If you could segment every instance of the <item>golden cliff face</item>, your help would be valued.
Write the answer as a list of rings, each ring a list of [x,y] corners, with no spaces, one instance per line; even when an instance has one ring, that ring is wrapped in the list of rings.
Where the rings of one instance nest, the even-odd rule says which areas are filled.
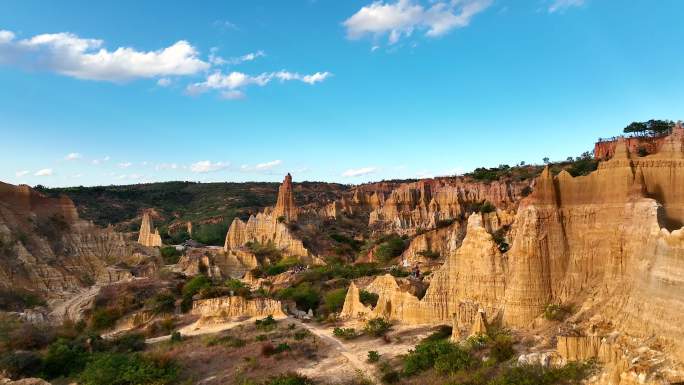
[[[255,268],[256,257],[249,258],[246,254],[250,254],[246,246],[250,242],[257,242],[264,245],[272,244],[282,252],[284,256],[299,257],[306,263],[322,263],[322,260],[311,253],[304,247],[303,242],[295,237],[288,227],[287,223],[296,220],[298,215],[298,209],[295,205],[292,193],[292,180],[289,173],[280,187],[276,208],[263,210],[264,212],[253,215],[245,222],[236,217],[233,221],[226,236],[224,248],[230,263],[236,262],[248,269]]]
[[[153,271],[156,260],[155,253],[135,245],[110,228],[101,229],[89,222],[79,219],[75,206],[67,197],[49,198],[25,186],[16,186],[0,183],[0,254],[0,285],[10,288],[21,288],[43,292],[47,295],[57,297],[67,292],[77,290],[95,283],[105,283],[131,277],[131,272],[111,267],[116,263],[125,262],[130,266],[152,266],[144,269]]]
[[[465,182],[459,179],[430,179],[401,185],[378,202],[370,213],[369,225],[384,231],[395,231],[401,234],[413,234],[419,229],[433,229],[442,221],[458,219],[468,212],[468,206],[472,204],[487,201],[499,208],[505,209],[513,208],[520,197],[522,189],[527,185],[523,183],[495,182],[489,183],[477,183]]]
[[[194,301],[191,314],[200,316],[199,323],[209,323],[226,322],[239,317],[265,317],[270,315],[276,318],[282,318],[286,317],[280,301],[264,298],[247,299],[239,296],[227,296],[221,297]]]
[[[512,245],[508,253],[500,253],[479,215],[471,215],[462,245],[450,255],[440,270],[435,272],[425,297],[421,301],[390,284],[387,277],[377,279],[383,288],[377,307],[369,312],[407,323],[452,323],[465,327],[477,320],[477,309],[484,309],[489,319],[501,319],[504,324],[519,328],[533,327],[549,303],[573,303],[578,311],[571,321],[581,328],[597,317],[609,325],[603,333],[616,333],[641,341],[652,340],[675,361],[684,362],[684,330],[681,326],[684,312],[684,216],[682,209],[684,197],[684,132],[680,129],[666,139],[657,154],[635,159],[630,158],[623,143],[610,161],[602,162],[596,171],[586,176],[574,177],[565,172],[553,177],[547,168],[536,181],[533,194],[521,202],[511,232]],[[610,354],[609,348],[594,340],[568,338],[558,340],[567,360],[577,356],[602,359]]]

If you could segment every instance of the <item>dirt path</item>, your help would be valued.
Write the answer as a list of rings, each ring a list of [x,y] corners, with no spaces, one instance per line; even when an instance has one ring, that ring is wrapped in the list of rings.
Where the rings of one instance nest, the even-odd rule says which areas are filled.
[[[376,371],[374,366],[366,362],[366,360],[358,357],[358,352],[350,351],[348,347],[338,339],[334,337],[328,328],[324,328],[314,324],[303,323],[295,319],[290,319],[290,321],[308,330],[313,334],[324,340],[334,348],[336,352],[346,359],[355,369],[373,381],[378,383],[379,379],[375,373]],[[312,374],[306,372],[315,372],[319,371],[319,364],[313,367],[301,370],[302,374],[307,375]]]
[[[57,321],[62,321],[66,319],[77,321],[82,318],[84,312],[91,304],[94,299],[100,291],[100,286],[95,285],[76,293],[69,298],[61,302],[58,302],[52,306],[52,310],[49,317]]]

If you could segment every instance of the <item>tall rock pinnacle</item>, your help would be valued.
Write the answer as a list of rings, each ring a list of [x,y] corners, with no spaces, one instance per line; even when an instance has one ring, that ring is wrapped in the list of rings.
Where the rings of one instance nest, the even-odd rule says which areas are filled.
[[[159,233],[156,228],[153,233],[152,230],[153,226],[149,214],[146,210],[143,214],[139,235],[138,243],[147,246],[153,247],[162,245],[161,238]]]
[[[280,217],[284,217],[286,221],[296,220],[298,215],[298,211],[294,201],[292,182],[292,176],[288,173],[285,178],[279,189],[279,191],[276,205],[274,209],[273,214],[276,218]]]

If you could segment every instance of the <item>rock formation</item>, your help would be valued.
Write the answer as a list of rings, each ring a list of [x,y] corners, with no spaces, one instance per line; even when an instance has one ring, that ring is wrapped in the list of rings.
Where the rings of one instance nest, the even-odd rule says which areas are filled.
[[[144,246],[153,247],[161,247],[162,245],[161,236],[156,228],[152,232],[153,224],[150,218],[149,212],[145,211],[143,214],[139,234],[138,243]]]
[[[504,209],[514,208],[521,195],[521,191],[527,185],[523,183],[499,182],[484,183],[466,182],[458,178],[449,179],[432,179],[404,184],[395,189],[386,197],[377,200],[376,207],[370,212],[369,225],[388,231],[395,231],[401,234],[413,234],[419,229],[425,230],[435,228],[440,222],[458,219],[469,211],[469,206],[487,201],[499,208]]]
[[[229,228],[224,245],[225,252],[234,256],[239,260],[244,259],[244,253],[251,253],[247,245],[255,242],[261,245],[272,245],[281,251],[284,256],[300,258],[303,262],[319,264],[324,262],[304,247],[303,242],[295,237],[289,229],[287,222],[297,220],[298,210],[293,201],[291,177],[289,173],[280,188],[277,204],[275,208],[253,215],[245,222],[238,218],[234,219]]]
[[[276,318],[282,318],[286,317],[280,301],[264,298],[247,299],[240,296],[228,296],[194,301],[191,314],[200,316],[199,323],[213,323],[226,322],[239,317],[265,317],[270,315]]]
[[[480,307],[493,319],[500,319],[504,324],[519,328],[533,327],[548,304],[574,302],[581,310],[576,317],[581,326],[593,315],[600,315],[611,321],[609,332],[617,332],[636,340],[652,339],[675,360],[684,363],[684,330],[681,326],[684,307],[684,197],[684,131],[679,127],[662,143],[657,154],[639,158],[631,157],[623,140],[619,140],[612,159],[599,164],[598,170],[586,176],[574,177],[564,171],[554,177],[548,168],[537,178],[533,194],[521,201],[511,232],[512,246],[505,255],[499,251],[479,215],[470,216],[462,246],[448,257],[443,267],[435,273],[425,297],[421,300],[407,294],[383,277],[376,279],[380,287],[378,305],[370,312],[408,323],[452,323],[467,330],[476,319]],[[559,339],[561,354],[568,358],[606,355],[594,339]],[[376,290],[372,284],[367,290]]]
[[[19,288],[41,292],[50,297],[62,297],[94,283],[106,283],[146,271],[154,270],[154,266],[158,261],[158,252],[152,252],[127,241],[125,237],[111,228],[101,229],[91,223],[80,219],[72,201],[68,197],[50,198],[24,185],[16,186],[0,182],[0,264],[0,286],[14,289]],[[111,267],[121,261],[134,268],[126,270]]]
[[[276,204],[273,211],[273,215],[277,218],[284,218],[285,222],[296,221],[298,216],[298,210],[294,200],[292,180],[292,176],[288,173],[285,178],[282,184],[280,185]]]

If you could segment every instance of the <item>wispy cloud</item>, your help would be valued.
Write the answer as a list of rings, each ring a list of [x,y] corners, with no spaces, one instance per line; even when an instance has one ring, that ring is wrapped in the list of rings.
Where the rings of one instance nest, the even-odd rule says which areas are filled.
[[[38,170],[34,175],[35,176],[49,176],[53,175],[53,169],[49,168],[45,168],[45,169]]]
[[[31,172],[27,170],[20,170],[15,172],[16,177],[21,177],[25,176]]]
[[[208,69],[210,64],[200,59],[197,50],[187,41],[181,40],[167,47],[152,51],[140,51],[130,47],[119,47],[112,51],[105,49],[103,40],[80,37],[70,32],[43,34],[19,40],[12,31],[0,30],[0,64],[14,65],[33,70],[43,70],[81,79],[120,82],[140,78],[152,78],[162,76],[195,74]]]
[[[349,169],[343,172],[342,175],[344,177],[358,177],[360,176],[372,174],[377,172],[377,168],[375,167],[362,167],[364,168],[353,169]]]
[[[551,4],[549,5],[548,10],[549,13],[563,12],[570,8],[583,6],[585,4],[585,0],[553,0]]]
[[[212,23],[213,27],[221,31],[226,31],[233,30],[237,31],[240,28],[235,24],[229,21],[225,20],[217,20]]]
[[[93,159],[91,162],[91,164],[95,165],[99,165],[110,160],[110,157],[108,156],[106,156],[100,159]]]
[[[234,71],[225,75],[221,72],[217,71],[207,77],[206,81],[192,84],[187,87],[187,92],[194,95],[203,93],[213,89],[222,92],[222,96],[229,99],[235,99],[244,97],[244,89],[253,85],[263,87],[275,80],[282,82],[291,81],[300,81],[312,85],[322,82],[333,75],[329,72],[317,72],[312,74],[304,75],[287,71],[264,73],[257,75],[250,75],[240,72]]]
[[[160,170],[175,170],[179,168],[177,164],[175,163],[161,163],[156,165],[155,166],[155,170],[159,171]]]
[[[282,164],[282,160],[275,160],[267,162],[261,163],[260,163],[255,166],[255,169],[260,170],[269,170]]]
[[[82,155],[79,153],[74,152],[67,154],[64,158],[65,160],[70,161],[81,159],[82,159]]]
[[[121,162],[123,163],[118,163],[118,167],[123,168],[128,168],[133,165],[132,164],[131,162]]]
[[[232,65],[236,65],[241,63],[248,62],[252,61],[260,57],[265,57],[265,52],[260,50],[255,52],[248,53],[244,55],[236,57],[233,57],[226,59],[218,55],[218,47],[213,47],[210,51],[209,59],[208,59],[211,64],[215,66]]]
[[[157,80],[157,85],[161,87],[167,87],[171,85],[172,84],[172,80],[169,78],[161,78]]]
[[[358,39],[368,35],[375,37],[388,36],[389,45],[397,42],[403,37],[411,36],[417,30],[424,31],[424,35],[430,37],[441,36],[456,28],[462,28],[468,26],[473,17],[486,9],[492,4],[493,0],[464,0],[436,1],[424,6],[420,2],[413,0],[398,0],[394,3],[389,2],[377,1],[363,7],[343,23],[347,31],[347,37],[351,39]]]
[[[201,161],[191,164],[190,169],[193,173],[205,173],[217,171],[227,168],[231,164],[224,162],[212,162],[208,160],[204,160],[206,161]]]

